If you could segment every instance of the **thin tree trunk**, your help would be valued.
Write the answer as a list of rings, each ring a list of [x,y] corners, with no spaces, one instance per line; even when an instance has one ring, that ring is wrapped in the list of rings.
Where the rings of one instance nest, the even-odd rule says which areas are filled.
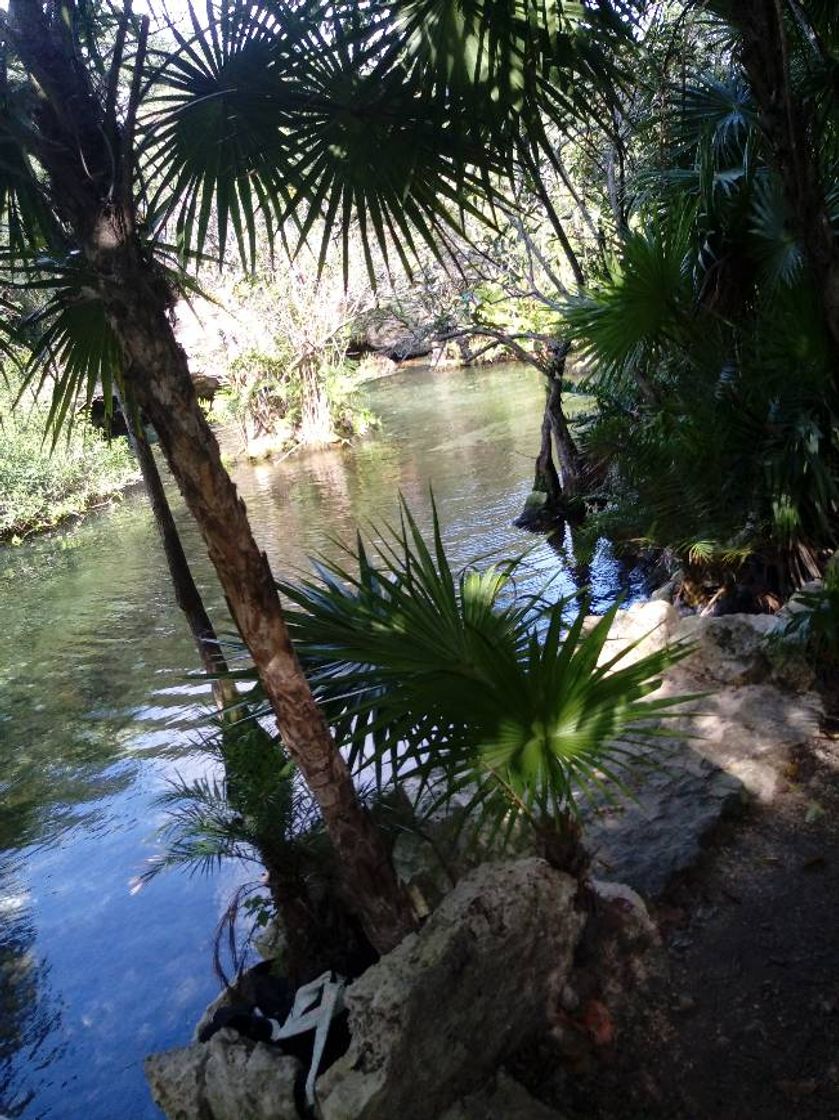
[[[562,382],[569,345],[564,342],[549,344],[538,366],[547,377],[547,390],[542,422],[540,448],[536,459],[533,491],[547,495],[541,517],[535,516],[528,505],[517,522],[522,527],[529,528],[546,523],[543,515],[567,517],[573,506],[573,500],[582,494],[584,487],[584,475],[582,457],[571,434],[562,404]]]
[[[177,604],[185,616],[204,669],[210,678],[215,703],[220,712],[237,703],[239,698],[234,684],[223,676],[228,672],[228,666],[212,623],[190,569],[150,444],[131,400],[125,399],[120,401],[130,443],[138,462],[161,540]]]
[[[562,386],[560,376],[551,378],[545,414],[549,422],[558,458],[558,473],[563,494],[566,499],[578,497],[582,490],[582,461],[580,453],[572,436],[562,405]]]
[[[543,447],[544,443],[544,421],[548,423],[556,450],[558,463],[558,475],[563,495],[567,500],[579,496],[583,488],[583,468],[582,457],[571,434],[562,403],[562,384],[570,345],[563,341],[549,346],[549,360],[544,369],[549,381],[543,425]]]
[[[533,488],[535,492],[546,494],[547,505],[555,505],[561,497],[562,491],[561,483],[556,468],[553,457],[551,423],[546,404],[542,422],[540,450],[536,460],[535,473]]]

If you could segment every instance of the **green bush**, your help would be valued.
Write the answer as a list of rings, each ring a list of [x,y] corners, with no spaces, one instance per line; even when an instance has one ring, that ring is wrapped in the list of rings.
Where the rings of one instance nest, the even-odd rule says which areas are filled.
[[[125,438],[109,441],[81,417],[53,446],[45,434],[48,405],[24,399],[14,408],[15,392],[13,385],[0,386],[0,540],[14,540],[55,526],[67,518],[79,515],[98,502],[114,496],[140,475]]]
[[[839,663],[839,561],[835,556],[827,566],[822,586],[811,590],[802,590],[795,597],[796,609],[784,628],[783,639],[802,642],[816,669],[834,670]]]

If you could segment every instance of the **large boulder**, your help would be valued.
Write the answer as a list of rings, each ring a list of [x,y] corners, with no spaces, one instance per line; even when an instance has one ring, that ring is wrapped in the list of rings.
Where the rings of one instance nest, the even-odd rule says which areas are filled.
[[[738,777],[725,771],[716,762],[697,753],[696,746],[714,750],[717,741],[693,741],[661,743],[653,765],[640,768],[625,778],[626,794],[620,794],[585,819],[584,840],[593,858],[596,872],[629,884],[646,897],[655,897],[663,891],[674,876],[694,865],[708,836],[723,817],[738,810],[744,802],[744,786]]]
[[[301,1120],[295,1102],[295,1083],[302,1068],[298,1060],[262,1043],[249,1042],[234,1031],[222,1030],[215,1034],[208,1043],[194,1043],[189,1046],[152,1055],[145,1061],[145,1071],[154,1101],[169,1120]]]
[[[352,1042],[349,1050],[317,1082],[322,1120],[432,1120],[464,1095],[477,1090],[491,1078],[499,1061],[529,1035],[547,1026],[550,1005],[566,979],[585,918],[575,907],[577,882],[537,858],[484,865],[462,879],[420,930],[366,972],[347,992]]]
[[[414,329],[404,321],[392,315],[380,313],[369,317],[359,337],[354,341],[350,349],[357,349],[363,352],[370,351],[383,354],[396,362],[401,362],[410,358],[427,355],[431,352],[432,344],[427,332],[420,328]]]
[[[648,897],[660,893],[674,875],[694,865],[705,840],[722,816],[737,809],[748,795],[770,802],[782,784],[791,752],[817,732],[824,707],[818,695],[807,691],[813,679],[799,651],[782,650],[778,640],[786,620],[767,615],[679,616],[671,604],[661,601],[639,604],[617,614],[603,654],[604,661],[638,639],[644,639],[630,654],[631,660],[671,643],[685,641],[696,646],[692,655],[666,672],[659,696],[693,695],[682,716],[664,724],[672,737],[661,739],[651,765],[627,777],[628,796],[619,796],[586,819],[585,838],[598,873],[626,882]]]

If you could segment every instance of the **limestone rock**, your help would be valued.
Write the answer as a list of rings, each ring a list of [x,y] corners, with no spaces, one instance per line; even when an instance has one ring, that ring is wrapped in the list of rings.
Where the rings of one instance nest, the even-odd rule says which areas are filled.
[[[210,1053],[205,1069],[205,1091],[208,1108],[214,1120],[280,1120],[300,1120],[293,1093],[295,1082],[301,1067],[297,1059],[281,1054],[275,1049],[262,1043],[250,1044],[234,1031],[220,1031],[207,1043]]]
[[[301,1069],[299,1061],[264,1044],[250,1042],[233,1031],[221,1030],[206,1044],[199,1043],[153,1055],[146,1059],[145,1071],[154,1101],[170,1120],[299,1120],[294,1094],[295,1082]]]
[[[396,362],[401,362],[408,358],[427,355],[431,352],[432,344],[421,330],[414,330],[399,318],[389,315],[380,315],[375,318],[371,316],[363,331],[362,337],[356,340],[356,345],[383,354]]]
[[[594,855],[596,872],[625,881],[648,897],[660,893],[672,876],[694,864],[705,837],[723,815],[736,809],[748,794],[769,802],[778,790],[791,750],[817,732],[824,707],[817,694],[790,689],[810,683],[808,674],[774,659],[772,638],[781,630],[784,621],[768,615],[689,616],[681,619],[667,602],[643,603],[617,615],[604,656],[613,656],[625,644],[656,627],[632,656],[652,651],[667,642],[687,640],[697,644],[696,652],[667,672],[659,696],[701,694],[687,706],[691,714],[667,722],[673,739],[662,741],[648,767],[636,771],[627,782],[633,797],[620,798],[587,817],[584,840]]]
[[[600,659],[601,664],[611,659],[623,648],[640,639],[638,646],[621,662],[621,666],[633,664],[641,658],[659,650],[670,642],[679,625],[680,618],[673,604],[662,599],[637,604],[616,614]],[[597,623],[598,617],[586,618],[586,627],[590,629]]]
[[[791,695],[768,683],[737,688],[719,688],[698,702],[699,713],[684,726],[695,738],[689,741],[691,750],[738,779],[752,795],[765,802],[771,801],[775,795],[791,750],[816,734],[823,714],[823,703],[818,695],[811,693]],[[667,689],[696,687],[697,681],[674,673],[667,683]]]
[[[626,781],[632,796],[619,797],[585,820],[584,841],[592,854],[595,872],[626,883],[645,896],[653,897],[662,892],[674,875],[692,866],[700,854],[703,839],[725,814],[736,810],[743,802],[742,782],[696,752],[692,743],[661,748],[656,763],[631,775]]]
[[[534,859],[484,865],[462,879],[417,934],[413,934],[354,983],[346,994],[352,1038],[350,1049],[317,1083],[322,1120],[428,1120],[486,1082],[501,1058],[530,1033],[545,1026],[551,997],[563,984],[585,918],[574,907],[577,882]]]
[[[563,1120],[559,1114],[531,1096],[524,1087],[504,1073],[500,1073],[495,1080],[477,1092],[458,1101],[441,1116],[438,1120]]]
[[[169,1120],[206,1120],[206,1114],[202,1109],[205,1065],[208,1057],[208,1048],[198,1043],[186,1047],[174,1049],[150,1055],[145,1061],[144,1069],[153,1099]]]
[[[767,654],[767,639],[779,629],[775,616],[734,614],[720,617],[689,616],[681,620],[673,631],[673,639],[696,642],[699,647],[690,660],[691,671],[695,676],[732,687],[764,681],[769,676],[770,666]]]

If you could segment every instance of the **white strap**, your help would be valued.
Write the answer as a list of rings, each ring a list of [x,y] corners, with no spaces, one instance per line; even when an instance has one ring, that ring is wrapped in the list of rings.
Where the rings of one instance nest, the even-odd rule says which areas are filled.
[[[283,1025],[271,1019],[271,1038],[274,1042],[313,1030],[315,1034],[311,1064],[306,1081],[306,1100],[311,1107],[315,1101],[314,1088],[332,1020],[344,1008],[343,994],[347,984],[340,976],[333,980],[331,972],[326,972],[316,979],[298,989],[291,1011]]]

